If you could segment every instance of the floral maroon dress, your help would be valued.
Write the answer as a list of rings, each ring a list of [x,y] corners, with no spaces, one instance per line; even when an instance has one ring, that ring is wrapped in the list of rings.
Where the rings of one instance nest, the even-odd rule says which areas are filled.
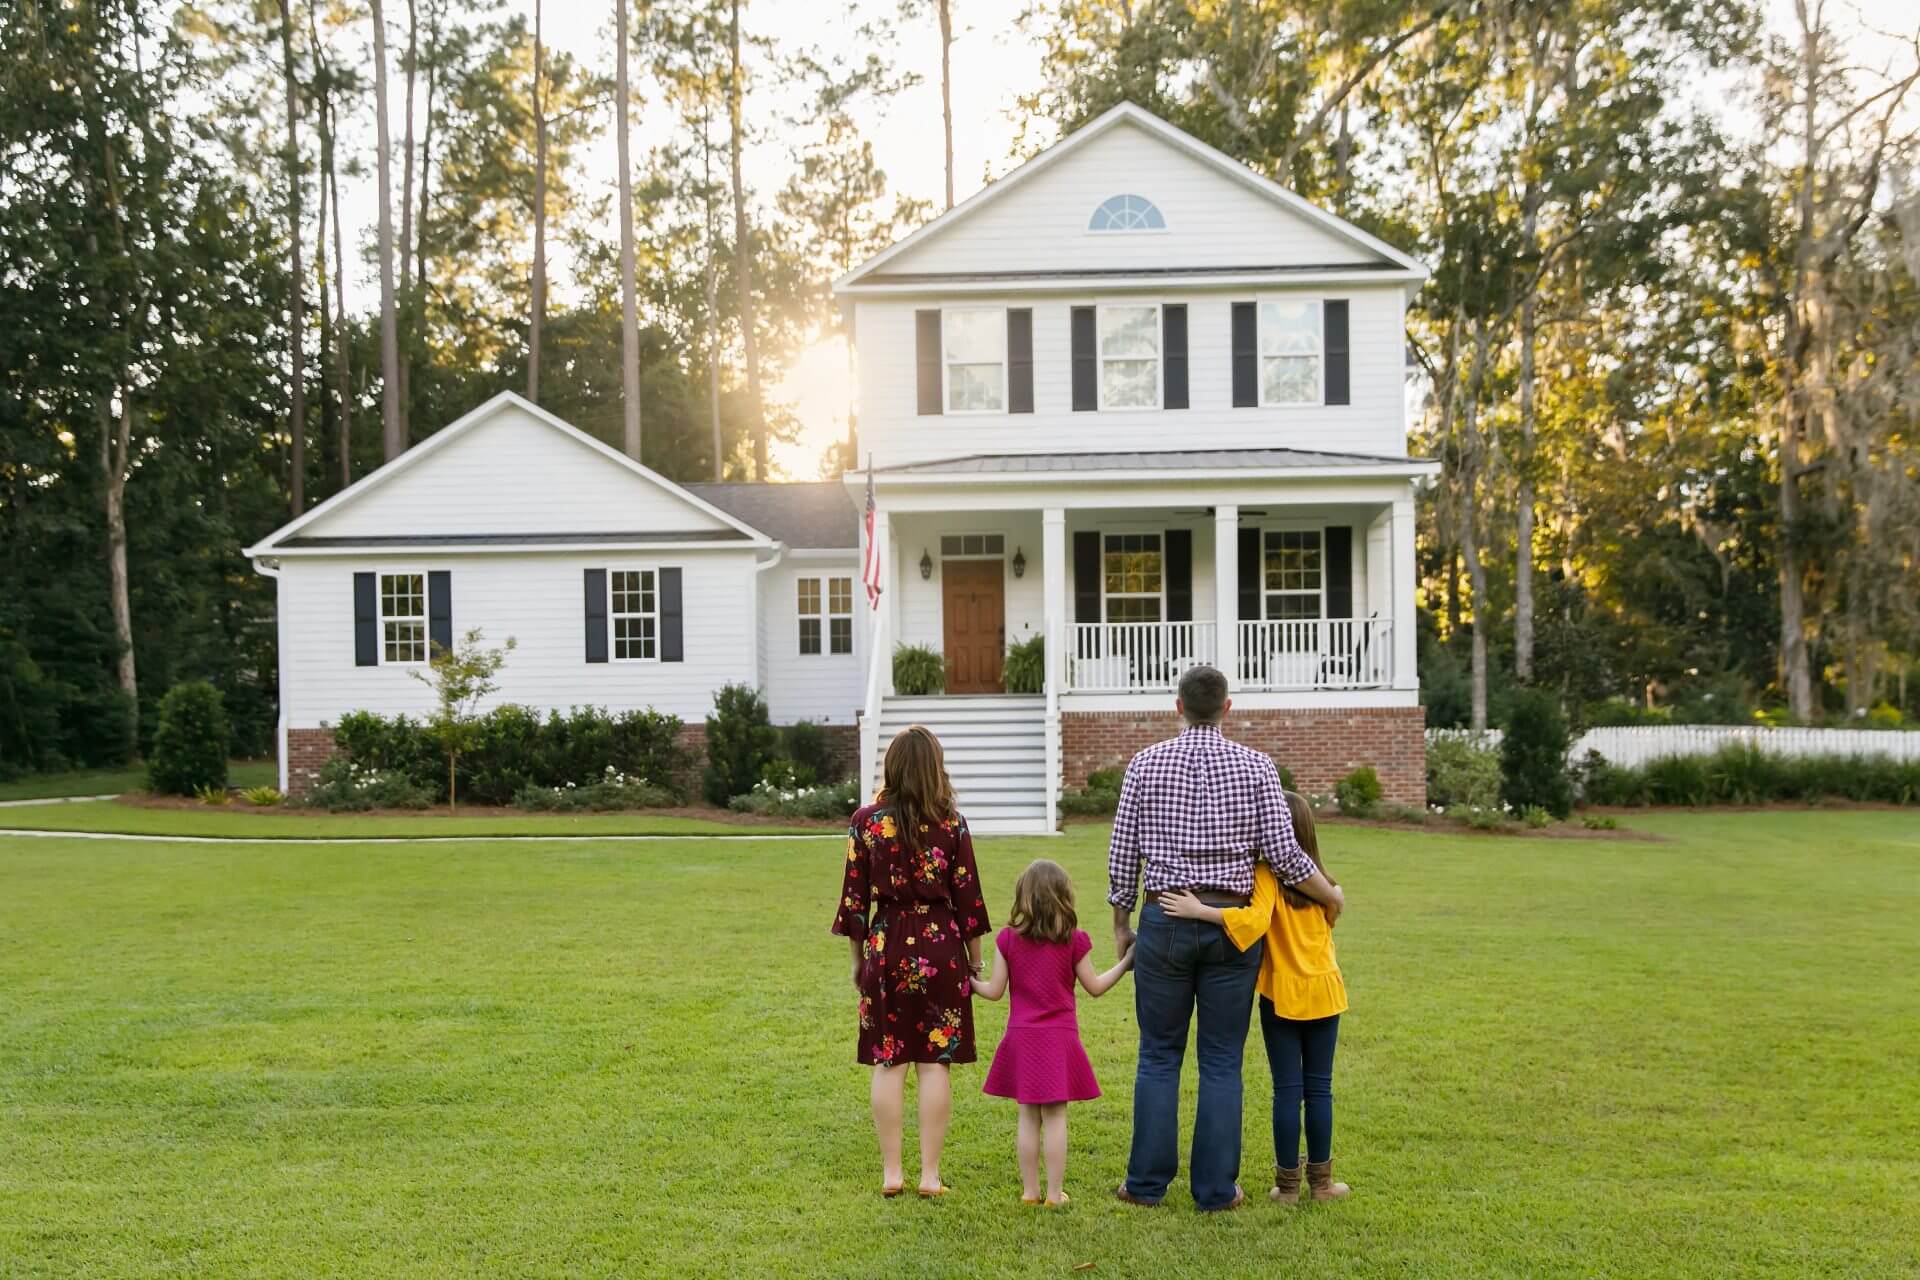
[[[923,851],[911,854],[901,843],[893,810],[880,801],[857,810],[851,821],[842,895],[831,932],[862,940],[858,1062],[869,1065],[975,1062],[967,940],[986,934],[990,928],[968,828],[961,817],[922,832]]]

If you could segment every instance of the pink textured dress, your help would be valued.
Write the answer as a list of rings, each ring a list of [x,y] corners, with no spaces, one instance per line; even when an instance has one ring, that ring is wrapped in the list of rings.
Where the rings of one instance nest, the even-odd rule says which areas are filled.
[[[1074,990],[1076,965],[1092,948],[1087,933],[1076,930],[1067,944],[1027,939],[1011,928],[1003,928],[994,939],[999,963],[1009,968],[1010,1019],[983,1086],[984,1093],[1034,1105],[1089,1100],[1099,1097],[1101,1092],[1078,1033]]]

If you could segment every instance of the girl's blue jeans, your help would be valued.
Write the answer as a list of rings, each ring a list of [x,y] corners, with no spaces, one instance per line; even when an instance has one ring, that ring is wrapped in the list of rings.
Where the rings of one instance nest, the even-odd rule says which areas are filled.
[[[1272,1124],[1277,1164],[1283,1168],[1294,1168],[1299,1164],[1303,1109],[1308,1162],[1322,1163],[1330,1159],[1333,1122],[1332,1076],[1340,1015],[1305,1021],[1290,1020],[1276,1016],[1272,1002],[1263,995],[1259,1000],[1261,1028],[1273,1082]]]

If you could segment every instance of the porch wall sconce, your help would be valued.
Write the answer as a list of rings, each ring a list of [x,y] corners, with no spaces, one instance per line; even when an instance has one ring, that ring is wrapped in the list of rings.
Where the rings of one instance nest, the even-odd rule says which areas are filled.
[[[919,561],[919,572],[923,580],[930,580],[933,570],[933,563],[928,552],[923,548],[923,553]]]
[[[1012,570],[1016,579],[1023,578],[1026,568],[1026,561],[1022,549],[1017,548],[1015,556],[1011,563]]]

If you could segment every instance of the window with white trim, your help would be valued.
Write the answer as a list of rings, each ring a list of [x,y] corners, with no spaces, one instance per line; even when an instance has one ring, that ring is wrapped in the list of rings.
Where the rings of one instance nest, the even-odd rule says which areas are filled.
[[[658,659],[659,609],[656,575],[653,569],[609,570],[609,614],[612,638],[612,658],[616,661],[649,661]]]
[[[1101,306],[1098,313],[1099,400],[1100,409],[1157,408],[1161,403],[1160,369],[1161,341],[1161,318],[1158,304]]]
[[[1145,197],[1133,194],[1121,194],[1110,197],[1097,207],[1090,219],[1088,230],[1096,232],[1109,231],[1162,230],[1167,226],[1159,209]]]
[[[1321,303],[1318,299],[1262,300],[1257,311],[1260,365],[1260,401],[1263,406],[1317,404],[1323,400],[1323,327]]]
[[[1104,535],[1102,568],[1103,612],[1108,623],[1140,622],[1160,622],[1163,616],[1163,560],[1161,535],[1157,533],[1109,533]]]
[[[1324,616],[1324,550],[1322,529],[1270,530],[1265,532],[1262,570],[1265,617],[1270,620],[1316,620]]]
[[[418,664],[427,662],[426,578],[424,574],[380,574],[380,616],[382,628],[382,662],[388,664]]]
[[[798,653],[803,656],[815,656],[825,652],[832,655],[844,655],[853,653],[853,597],[851,577],[798,577],[796,581],[796,601],[798,620]]]
[[[1006,409],[1006,336],[1007,324],[1005,308],[946,309],[942,314],[946,407],[948,413],[1001,412]]]

